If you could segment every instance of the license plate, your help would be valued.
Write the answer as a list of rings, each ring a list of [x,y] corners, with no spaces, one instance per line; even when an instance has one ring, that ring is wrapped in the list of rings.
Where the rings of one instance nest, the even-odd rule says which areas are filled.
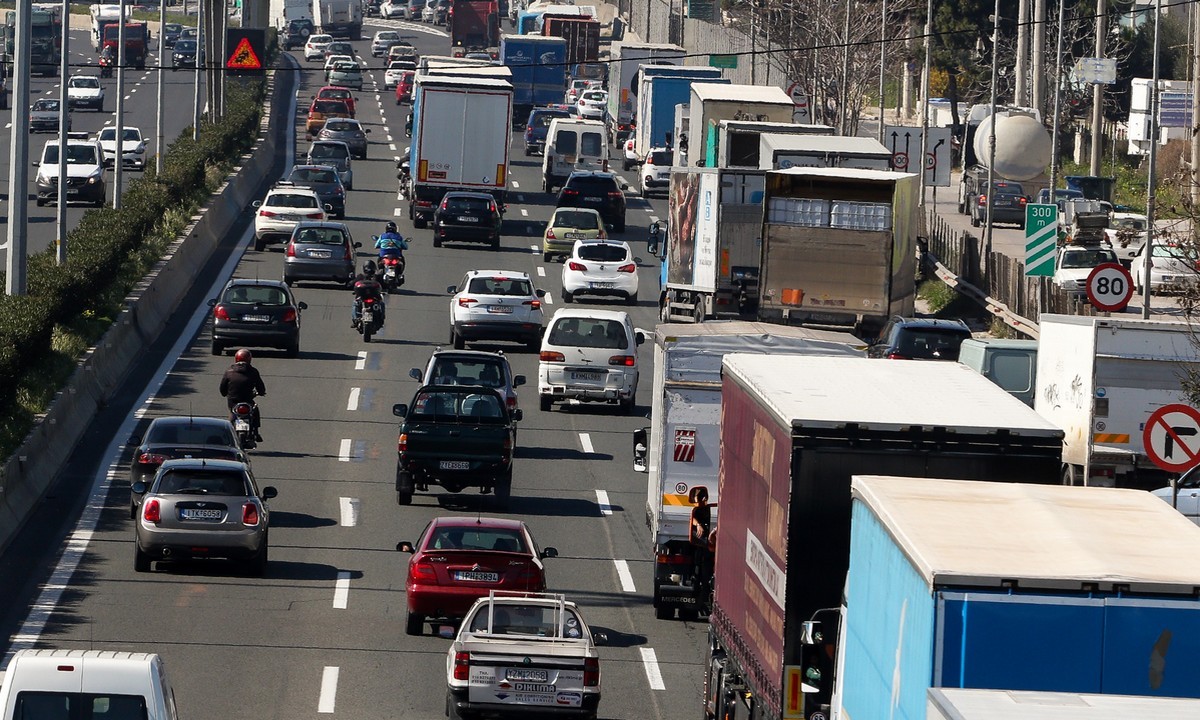
[[[599,372],[580,372],[576,371],[571,373],[572,379],[578,381],[599,382],[603,380],[605,373]]]
[[[471,571],[458,571],[454,573],[455,579],[461,581],[486,582],[499,582],[499,577],[498,573]]]
[[[269,322],[271,318],[267,315],[243,315],[242,320],[248,322]]]
[[[479,218],[468,216],[458,216],[457,219],[459,222],[474,223],[479,222]]]
[[[544,683],[548,682],[548,671],[540,669],[505,668],[505,679],[512,681],[528,681]]]
[[[394,278],[396,272],[394,267],[389,266],[385,272],[385,278]]]
[[[599,202],[603,199],[598,196],[587,196],[582,199],[587,202]]]
[[[488,312],[498,314],[510,314],[513,312],[513,308],[510,306],[497,305],[493,305],[488,307]]]
[[[181,519],[188,520],[220,520],[223,514],[221,510],[217,509],[180,509],[180,515]]]
[[[465,470],[469,469],[470,463],[467,461],[454,461],[444,460],[439,462],[439,468],[443,470]]]
[[[291,222],[299,221],[300,219],[299,215],[289,214],[283,214],[279,216],[280,220]]]
[[[331,251],[325,250],[310,250],[308,254],[310,258],[324,259],[328,259],[332,257]]]
[[[615,287],[615,283],[611,282],[591,282],[590,285],[593,289],[611,289]]]
[[[565,238],[570,240],[583,239],[586,237],[584,233],[576,232],[569,232],[564,234]]]
[[[362,311],[362,321],[366,323],[371,323],[373,320],[373,313],[370,309]]]
[[[248,432],[250,429],[250,424],[248,420],[238,419],[235,424],[235,430],[239,432]]]

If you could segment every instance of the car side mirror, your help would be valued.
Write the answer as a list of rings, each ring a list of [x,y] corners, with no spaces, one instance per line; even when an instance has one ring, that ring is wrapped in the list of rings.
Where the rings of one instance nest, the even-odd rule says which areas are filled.
[[[643,473],[648,472],[648,441],[649,427],[634,430],[633,436],[634,446],[633,452],[634,468],[635,472]]]
[[[303,311],[308,309],[308,306],[306,302],[300,301],[297,306],[299,310]]]
[[[256,200],[251,203],[251,206],[257,208],[262,206],[262,201]]]
[[[639,265],[643,263],[643,259],[639,257],[635,256],[633,259],[634,263]]]
[[[593,634],[593,639],[596,645],[607,645],[609,641],[608,635],[606,633],[598,632]]]
[[[142,481],[139,481],[132,484],[131,491],[133,494],[142,495],[146,493],[147,489],[146,483]]]
[[[371,129],[364,129],[364,134],[371,134]]]
[[[422,381],[422,371],[418,368],[411,368],[408,376],[420,382]]]
[[[410,541],[402,541],[396,544],[396,550],[400,552],[413,553],[416,551],[413,545]]]
[[[278,491],[276,487],[272,486],[267,486],[262,489],[261,494],[261,498],[264,500],[269,500],[278,497]]]
[[[516,409],[513,414],[514,421],[521,421],[523,418],[523,411],[520,409]]]
[[[354,242],[353,245],[354,248],[357,249],[362,247],[362,243],[360,242]]]
[[[629,189],[629,185],[626,183],[622,183],[620,187],[624,191]]]
[[[536,296],[540,298],[544,298],[547,292],[543,289],[537,289],[535,292]]]
[[[527,380],[524,375],[516,375],[513,380],[513,386],[518,387],[526,384]]]
[[[407,404],[401,403],[397,403],[392,406],[392,412],[394,416],[401,417],[406,417],[408,410]]]
[[[546,547],[541,551],[540,557],[544,559],[547,558],[558,558],[558,550],[554,547]]]
[[[332,205],[327,203],[323,205],[323,208],[327,211],[332,211],[333,209]]]
[[[638,345],[643,345],[646,339],[646,335],[642,331],[638,331],[635,333],[636,343]]]
[[[456,286],[452,285],[448,286],[447,287],[447,293],[452,295],[456,293]]]
[[[218,302],[216,298],[215,298],[208,300],[208,303],[207,303],[209,307],[214,307],[218,304],[216,303]]]

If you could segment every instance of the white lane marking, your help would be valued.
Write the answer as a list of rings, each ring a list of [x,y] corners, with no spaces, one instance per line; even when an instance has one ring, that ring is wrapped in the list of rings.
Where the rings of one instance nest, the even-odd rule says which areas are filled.
[[[405,213],[403,209],[401,208],[396,208],[394,211],[394,216],[399,217],[403,216]]]
[[[636,589],[633,578],[626,560],[614,559],[617,573],[623,592],[633,593]]]
[[[554,303],[552,295],[548,293],[544,296],[543,301],[548,305],[553,305]]]
[[[340,497],[339,501],[340,511],[340,525],[344,527],[353,527],[357,526],[361,501],[357,498]]]
[[[390,142],[394,142],[394,138],[390,134],[386,136],[387,141]],[[386,122],[386,118],[384,118],[384,122]]]
[[[614,514],[606,491],[597,489],[596,492],[597,500],[601,514],[607,516]]]
[[[537,273],[539,277],[545,277],[545,271],[544,267],[540,266],[539,265],[536,269]]]
[[[659,222],[659,218],[655,215],[651,215],[649,219],[652,222],[650,223]]]
[[[653,214],[654,210],[652,206],[648,206],[642,209],[649,214]]]
[[[345,571],[339,571],[337,577],[333,602],[333,609],[347,609],[348,597],[350,586],[350,573]]]
[[[579,433],[579,439],[584,452],[591,454],[595,452],[592,443],[589,433]]]
[[[396,151],[397,149],[396,145],[393,143],[389,143],[389,149],[392,151]]]
[[[330,714],[334,712],[338,678],[339,674],[339,668],[335,666],[325,666],[322,675],[318,705],[318,713]]]
[[[340,444],[339,457],[339,462],[349,462],[351,459],[351,455],[353,443],[353,439],[342,439]]]
[[[367,357],[367,351],[359,351],[357,354],[357,359],[355,367],[356,370],[364,370],[365,368]]]
[[[514,180],[510,182],[514,188],[519,188],[520,186],[518,182]]]
[[[349,411],[354,411],[358,410],[359,398],[361,389],[357,387],[353,387],[350,391],[346,409]]]
[[[12,127],[12,123],[10,122],[5,124],[5,129],[9,129]]]
[[[665,686],[657,661],[655,651],[651,648],[639,648],[639,652],[641,656],[646,675],[651,689],[654,690],[666,690]]]
[[[531,244],[530,247],[531,251],[535,252],[535,253],[539,251],[540,249],[539,245],[533,244]]]
[[[528,210],[524,208],[521,208],[520,211],[522,216],[524,217],[528,217]]]

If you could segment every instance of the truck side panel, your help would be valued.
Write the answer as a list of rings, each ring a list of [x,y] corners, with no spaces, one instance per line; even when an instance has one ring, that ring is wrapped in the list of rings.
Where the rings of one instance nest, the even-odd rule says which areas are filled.
[[[1196,683],[1194,673],[1182,670],[1200,667],[1200,603],[1194,600],[1139,598],[1107,598],[1105,608],[1101,674],[1104,693],[1200,698],[1200,684]]]
[[[668,283],[671,288],[698,290],[704,292],[712,292],[715,285],[717,266],[717,227],[720,184],[717,171],[682,171],[672,172],[670,184],[670,209],[672,221],[667,225]]]
[[[1090,446],[1092,400],[1094,379],[1090,359],[1095,355],[1093,327],[1082,324],[1054,323],[1048,332],[1041,333],[1037,358],[1037,390],[1034,407],[1039,414],[1064,430],[1063,462],[1082,467],[1087,463]]]
[[[760,278],[761,308],[773,311],[791,310],[796,314],[813,315],[815,319],[854,324],[855,318],[863,314],[881,316],[888,314],[891,261],[891,233],[844,229],[794,226],[771,223],[767,225],[762,251],[762,274]]]

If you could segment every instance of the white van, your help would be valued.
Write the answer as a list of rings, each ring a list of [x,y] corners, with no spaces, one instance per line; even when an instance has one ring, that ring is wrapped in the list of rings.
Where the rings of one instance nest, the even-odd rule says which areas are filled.
[[[21,650],[14,654],[0,685],[0,720],[178,720],[174,696],[161,659],[157,654],[88,650]]]
[[[591,170],[608,171],[609,148],[606,142],[606,127],[602,121],[567,118],[556,118],[551,121],[546,137],[543,162],[543,192],[552,192],[563,184],[574,170]]]

